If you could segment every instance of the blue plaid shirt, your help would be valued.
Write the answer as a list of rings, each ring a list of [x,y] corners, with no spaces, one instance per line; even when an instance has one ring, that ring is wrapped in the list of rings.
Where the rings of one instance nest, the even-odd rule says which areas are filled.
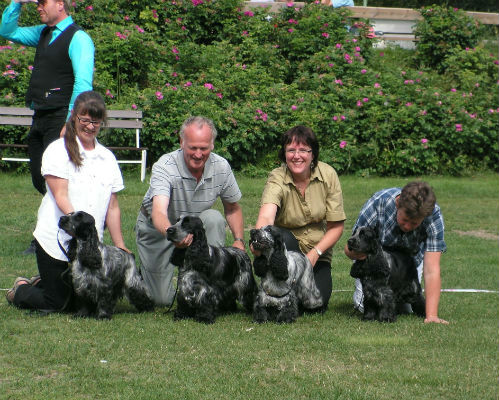
[[[443,252],[447,249],[444,239],[444,222],[438,205],[436,204],[432,214],[425,218],[419,227],[410,232],[403,232],[399,227],[397,223],[397,210],[395,201],[401,192],[401,188],[391,188],[376,192],[364,205],[354,226],[353,231],[359,227],[368,226],[375,228],[377,230],[382,246],[406,249],[410,251],[418,247],[420,247],[414,257],[416,265],[420,265],[424,257],[424,252]]]

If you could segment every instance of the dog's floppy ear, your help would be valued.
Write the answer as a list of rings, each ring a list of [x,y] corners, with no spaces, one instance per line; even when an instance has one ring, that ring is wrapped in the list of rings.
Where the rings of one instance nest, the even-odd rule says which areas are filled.
[[[184,257],[186,252],[186,248],[177,248],[175,247],[170,258],[170,263],[178,267],[182,267],[184,263]]]
[[[286,249],[284,242],[283,237],[279,229],[273,226],[271,228],[271,233],[274,240],[274,245],[272,254],[269,261],[270,266],[272,273],[276,279],[283,280],[287,280],[288,276],[288,262],[285,251]]]
[[[258,277],[262,277],[267,273],[268,269],[267,259],[262,254],[261,256],[255,257],[253,263],[253,268],[255,273]]]
[[[77,254],[78,259],[83,266],[90,269],[97,269],[101,268],[102,264],[102,256],[99,247],[99,240],[95,226],[93,225],[86,228],[89,230],[85,233],[86,239],[78,239],[80,248]]]

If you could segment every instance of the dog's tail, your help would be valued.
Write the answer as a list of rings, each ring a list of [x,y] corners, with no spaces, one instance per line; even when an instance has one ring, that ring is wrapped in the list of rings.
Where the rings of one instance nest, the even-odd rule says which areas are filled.
[[[139,312],[150,311],[154,310],[154,303],[144,282],[134,266],[131,270],[129,270],[125,279],[125,294],[131,304],[135,306]]]

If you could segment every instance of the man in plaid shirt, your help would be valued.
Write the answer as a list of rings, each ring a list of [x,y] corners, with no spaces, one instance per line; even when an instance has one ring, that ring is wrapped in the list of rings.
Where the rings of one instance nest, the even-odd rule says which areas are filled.
[[[359,227],[368,226],[375,228],[383,246],[405,249],[411,252],[418,249],[414,257],[418,269],[419,279],[424,272],[426,306],[426,314],[425,323],[433,322],[447,324],[448,322],[438,317],[438,308],[441,288],[440,265],[441,254],[447,249],[444,239],[444,223],[434,192],[426,182],[410,182],[403,189],[397,188],[384,189],[376,193],[365,203],[353,228],[353,232]],[[360,280],[356,278],[354,298],[354,306],[361,311],[363,310],[362,298],[362,286]],[[365,259],[366,255],[351,251],[345,246],[345,254],[354,261]]]

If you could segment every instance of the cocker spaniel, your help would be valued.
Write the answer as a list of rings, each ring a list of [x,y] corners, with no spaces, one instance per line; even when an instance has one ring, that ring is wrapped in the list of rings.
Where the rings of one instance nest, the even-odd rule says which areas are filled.
[[[397,317],[397,307],[405,303],[411,304],[413,312],[420,317],[425,317],[425,300],[418,277],[417,267],[411,253],[397,249],[383,248],[378,239],[376,231],[370,227],[359,227],[347,241],[348,250],[368,255],[366,259],[355,261],[349,274],[355,278],[359,278],[362,284],[364,312],[363,320],[377,320],[383,322],[395,322]]]
[[[93,216],[83,211],[79,211],[59,218],[59,227],[73,237],[69,242],[68,257],[71,264],[71,272],[73,285],[76,298],[77,316],[83,317],[94,316],[98,319],[111,319],[117,302],[124,294],[139,311],[149,311],[154,309],[154,304],[136,268],[134,256],[117,247],[105,245],[99,241]]]
[[[208,245],[205,231],[201,219],[194,216],[181,217],[178,222],[167,229],[167,238],[174,242],[180,242],[189,234],[193,235],[192,243],[185,249],[175,249],[171,259],[172,263],[179,266],[177,308],[174,315],[175,319],[193,318],[199,322],[213,323],[219,314],[227,312],[233,312],[237,310],[237,299],[247,311],[251,313],[256,287],[251,267],[251,261],[245,251],[234,247],[216,247]]]
[[[285,246],[279,228],[269,225],[259,229],[251,229],[250,234],[250,242],[254,250],[259,250],[262,254],[254,259],[253,266],[256,275],[261,278],[254,306],[253,315],[255,321],[260,323],[268,321],[272,321],[285,323],[294,322],[300,313],[304,311],[323,311],[323,300],[319,290],[316,285],[311,264],[307,257],[300,252],[288,251]]]

